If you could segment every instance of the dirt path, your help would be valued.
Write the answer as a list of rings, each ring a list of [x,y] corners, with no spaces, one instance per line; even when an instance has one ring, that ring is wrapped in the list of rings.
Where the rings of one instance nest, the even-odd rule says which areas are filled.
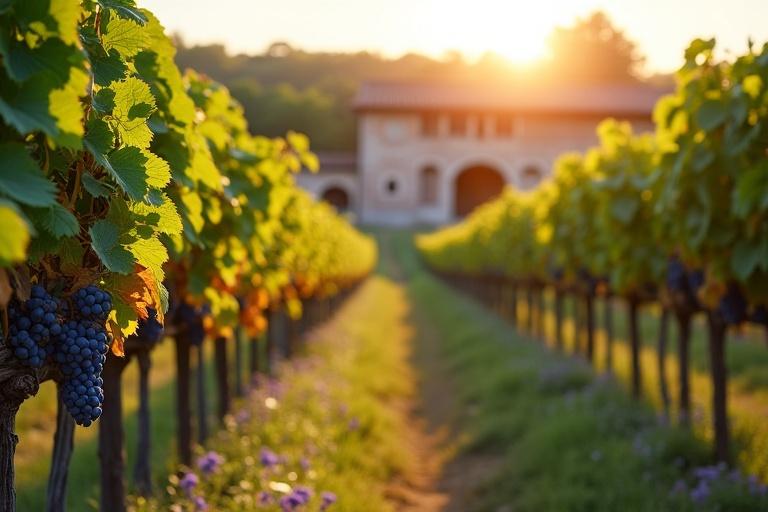
[[[417,396],[409,403],[402,405],[408,409],[409,425],[407,439],[403,440],[404,449],[412,455],[412,472],[392,484],[388,490],[388,497],[398,504],[397,510],[405,512],[466,512],[478,486],[493,473],[499,462],[498,457],[469,455],[461,452],[461,445],[467,441],[467,435],[462,429],[463,416],[468,413],[459,408],[456,385],[446,365],[440,346],[440,335],[421,310],[419,302],[408,291],[409,277],[401,265],[400,258],[392,252],[394,244],[384,234],[384,240],[380,240],[384,272],[404,290],[409,302],[409,313],[404,320],[411,330],[411,362],[418,377]]]

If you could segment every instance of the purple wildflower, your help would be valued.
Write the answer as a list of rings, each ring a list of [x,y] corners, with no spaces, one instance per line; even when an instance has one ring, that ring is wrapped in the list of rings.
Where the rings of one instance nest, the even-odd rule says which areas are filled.
[[[198,467],[204,475],[209,475],[215,472],[218,468],[224,461],[223,457],[214,451],[209,451],[204,455],[197,459],[197,463]]]
[[[199,480],[198,476],[194,473],[188,472],[181,479],[179,484],[182,489],[189,494],[198,484]]]
[[[298,507],[302,505],[303,503],[300,498],[295,495],[295,492],[290,494],[286,495],[281,498],[279,504],[283,512],[293,512]]]
[[[259,505],[264,506],[271,505],[274,501],[273,495],[266,491],[260,491],[257,498]]]
[[[267,467],[271,467],[276,465],[280,463],[280,458],[278,455],[268,448],[262,448],[260,452],[260,461],[263,466]]]
[[[360,422],[358,418],[357,417],[353,417],[349,422],[348,424],[348,428],[353,431],[357,430],[360,426]]]
[[[304,471],[308,471],[310,469],[311,465],[309,459],[305,457],[302,457],[299,462],[301,467]]]
[[[320,511],[323,512],[329,507],[337,501],[337,497],[335,493],[328,491],[324,491],[321,495],[322,502],[320,507]]]
[[[198,496],[194,498],[195,510],[198,512],[204,512],[208,510],[208,505],[205,500],[202,496]]]
[[[299,486],[294,489],[292,494],[299,500],[300,500],[301,504],[307,504],[310,500],[312,496],[312,491],[308,488],[303,486]]]
[[[700,503],[706,500],[709,496],[710,492],[710,488],[708,483],[704,480],[699,482],[697,487],[690,491],[690,495],[691,499],[696,503]]]

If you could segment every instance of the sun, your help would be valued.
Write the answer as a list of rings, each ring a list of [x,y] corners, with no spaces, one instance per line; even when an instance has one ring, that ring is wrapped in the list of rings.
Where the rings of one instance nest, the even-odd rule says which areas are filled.
[[[478,57],[487,52],[491,52],[501,55],[515,65],[530,65],[544,58],[548,51],[547,40],[552,31],[560,22],[559,10],[551,8],[551,3],[528,3],[524,5],[517,1],[474,0],[468,9],[466,2],[442,2],[435,4],[433,10],[435,22],[430,28],[433,44],[442,46],[444,50],[453,49],[458,50],[470,57]]]

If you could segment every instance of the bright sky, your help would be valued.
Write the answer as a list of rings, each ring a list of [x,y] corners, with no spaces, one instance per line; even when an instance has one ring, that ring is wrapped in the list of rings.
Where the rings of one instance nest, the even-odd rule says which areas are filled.
[[[527,63],[546,54],[546,38],[555,25],[570,25],[576,17],[583,17],[598,9],[605,11],[630,38],[636,41],[647,58],[647,72],[672,71],[680,65],[684,48],[693,37],[717,37],[719,47],[742,53],[750,35],[759,45],[768,40],[768,0],[394,0],[138,0],[138,4],[154,11],[170,32],[179,32],[187,43],[224,43],[230,52],[254,53],[263,51],[269,43],[279,40],[307,50],[344,51],[371,50],[391,57],[414,51],[440,57],[448,50],[458,50],[472,58],[490,50],[501,54],[518,63]]]

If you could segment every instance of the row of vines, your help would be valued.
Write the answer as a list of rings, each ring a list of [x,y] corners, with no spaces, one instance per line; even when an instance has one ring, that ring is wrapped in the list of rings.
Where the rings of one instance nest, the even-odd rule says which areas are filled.
[[[21,404],[36,393],[41,382],[54,379],[58,387],[59,406],[48,495],[48,510],[64,510],[68,466],[75,423],[87,427],[98,419],[101,470],[101,510],[125,510],[121,374],[133,358],[141,367],[140,456],[136,479],[139,492],[151,493],[147,379],[153,346],[163,338],[172,337],[176,345],[177,380],[178,460],[190,464],[192,443],[190,392],[190,357],[206,339],[214,341],[221,418],[228,411],[231,382],[241,392],[242,375],[228,376],[227,343],[234,343],[239,357],[243,338],[257,340],[273,318],[291,319],[291,325],[307,325],[306,312],[317,320],[338,295],[368,275],[376,260],[376,245],[326,205],[315,201],[295,187],[293,175],[302,169],[316,170],[318,164],[305,136],[290,132],[284,140],[251,136],[241,108],[221,85],[190,70],[183,74],[174,63],[175,49],[158,20],[131,0],[8,0],[0,2],[0,345],[0,510],[14,510],[14,418]],[[253,345],[251,370],[256,371],[259,350]],[[204,420],[198,433],[201,441],[206,437]]]
[[[655,132],[635,135],[629,124],[607,119],[598,128],[599,145],[583,153],[561,155],[554,167],[553,176],[529,193],[506,190],[503,196],[479,208],[464,222],[418,238],[418,245],[429,266],[456,280],[512,294],[513,304],[523,292],[531,310],[542,309],[542,290],[552,289],[555,345],[563,347],[563,306],[566,296],[577,301],[577,331],[586,333],[578,351],[592,361],[595,356],[595,307],[599,300],[605,302],[604,320],[608,343],[606,367],[612,366],[613,304],[619,300],[627,304],[632,394],[639,398],[642,387],[639,311],[650,304],[661,305],[659,351],[662,366],[669,322],[678,326],[679,394],[679,423],[690,423],[689,350],[692,320],[700,314],[707,322],[715,453],[719,461],[730,462],[732,455],[727,409],[726,339],[728,330],[750,323],[768,327],[768,45],[724,62],[714,57],[715,41],[696,40],[687,48],[684,66],[678,71],[676,92],[659,100],[654,112]],[[669,391],[661,381],[664,409],[669,409]]]

